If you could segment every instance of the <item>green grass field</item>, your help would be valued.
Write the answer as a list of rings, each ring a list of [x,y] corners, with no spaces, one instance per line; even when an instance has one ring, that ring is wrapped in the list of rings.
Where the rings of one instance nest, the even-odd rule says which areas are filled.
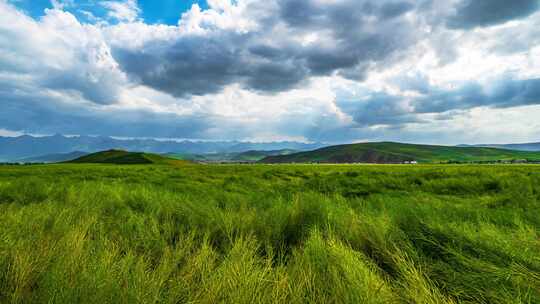
[[[245,165],[134,165],[130,166],[73,164],[37,166],[0,166],[0,303],[540,303],[540,166],[431,166]]]

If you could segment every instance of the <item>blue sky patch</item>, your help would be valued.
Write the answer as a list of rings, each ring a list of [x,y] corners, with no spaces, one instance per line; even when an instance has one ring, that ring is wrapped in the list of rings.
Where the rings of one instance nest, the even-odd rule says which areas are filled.
[[[146,23],[153,24],[160,24],[176,25],[182,14],[191,8],[193,4],[197,3],[202,9],[206,9],[208,6],[205,0],[139,0],[138,5],[141,10],[141,17]],[[106,18],[107,10],[99,3],[103,1],[89,0],[75,0],[72,5],[66,5],[64,9],[69,12],[75,15],[80,21],[93,22],[89,13],[96,17],[102,18]],[[50,0],[10,0],[11,3],[33,18],[38,19],[44,15],[45,9],[53,7]]]
[[[190,9],[196,2],[202,9],[206,9],[207,7],[206,1],[188,0],[163,0],[159,1],[151,0],[146,0],[144,1],[139,1],[139,7],[141,8],[144,20],[148,23],[160,23],[172,25],[177,24],[182,13]]]

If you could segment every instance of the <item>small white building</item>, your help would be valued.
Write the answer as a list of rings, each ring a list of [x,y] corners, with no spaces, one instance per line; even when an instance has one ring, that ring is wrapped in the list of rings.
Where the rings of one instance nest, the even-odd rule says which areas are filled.
[[[405,161],[402,163],[407,164],[418,164],[418,162],[416,161]]]

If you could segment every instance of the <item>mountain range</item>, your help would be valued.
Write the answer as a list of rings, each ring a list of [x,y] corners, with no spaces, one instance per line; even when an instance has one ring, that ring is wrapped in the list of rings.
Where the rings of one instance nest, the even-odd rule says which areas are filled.
[[[434,147],[440,152],[444,150],[446,154],[440,159],[468,160],[467,153],[475,150],[481,156],[488,152],[501,159],[516,158],[526,158],[532,154],[515,153],[516,151],[533,152],[540,151],[540,143],[462,145],[454,147],[443,146],[412,145],[393,143],[370,143],[334,146],[330,147],[322,143],[305,143],[289,141],[260,143],[236,141],[183,141],[147,139],[121,139],[99,136],[66,136],[58,135],[40,137],[25,135],[17,137],[0,137],[0,162],[58,162],[70,160],[91,153],[114,149],[139,152],[162,154],[179,159],[208,162],[232,161],[237,162],[250,162],[263,160],[267,162],[319,162],[380,162],[387,163],[426,159],[433,160],[438,157],[434,151]],[[407,154],[411,147],[416,147],[411,154]],[[339,150],[340,156],[331,154]],[[320,151],[327,155],[321,158]],[[448,150],[453,153],[447,154]],[[473,150],[462,150],[468,148]]]
[[[540,151],[540,142],[536,143],[527,143],[505,144],[490,144],[468,145],[459,145],[462,147],[485,147],[503,149],[513,150],[520,151]]]
[[[316,149],[325,146],[321,143],[305,143],[288,141],[259,143],[236,141],[190,141],[186,140],[180,141],[148,139],[120,139],[108,137],[78,136],[71,136],[58,135],[39,137],[27,135],[16,137],[0,137],[0,161],[20,161],[25,159],[62,154],[68,154],[77,151],[88,153],[114,149],[162,154],[173,153],[192,154],[237,153],[249,151],[266,151],[287,150],[304,151]]]
[[[18,159],[15,161],[22,163],[52,163],[63,162],[73,160],[84,156],[88,154],[87,152],[75,151],[68,153],[61,153],[49,154],[33,157]]]

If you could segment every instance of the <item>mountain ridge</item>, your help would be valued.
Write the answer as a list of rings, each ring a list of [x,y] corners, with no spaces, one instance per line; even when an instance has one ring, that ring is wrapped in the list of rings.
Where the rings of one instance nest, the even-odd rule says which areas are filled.
[[[259,162],[264,163],[372,163],[393,164],[417,162],[422,163],[451,162],[475,162],[492,161],[529,160],[540,161],[540,152],[515,151],[511,150],[480,147],[463,147],[409,144],[392,142],[375,142],[371,143],[362,143],[332,146],[310,151],[278,156],[269,156]]]
[[[112,149],[120,149],[130,151],[141,151],[158,154],[175,153],[197,154],[220,153],[238,153],[253,150],[275,150],[288,149],[302,151],[312,150],[324,146],[322,143],[304,143],[288,141],[260,143],[252,142],[230,141],[217,141],[211,142],[183,140],[183,141],[148,139],[117,139],[109,137],[97,136],[99,137],[85,136],[68,137],[58,134],[52,136],[36,137],[28,135],[24,135],[17,137],[0,137],[0,161],[16,161],[21,159],[37,157],[45,155],[67,153],[71,153],[75,151],[83,151],[91,153]]]
[[[52,163],[69,161],[89,154],[88,152],[78,151],[74,151],[69,153],[61,153],[49,154],[26,158],[18,159],[17,162],[24,163]]]
[[[533,142],[529,143],[522,143],[500,144],[485,144],[463,145],[458,145],[461,147],[486,147],[503,149],[519,151],[524,151],[535,152],[540,151],[540,142]]]

